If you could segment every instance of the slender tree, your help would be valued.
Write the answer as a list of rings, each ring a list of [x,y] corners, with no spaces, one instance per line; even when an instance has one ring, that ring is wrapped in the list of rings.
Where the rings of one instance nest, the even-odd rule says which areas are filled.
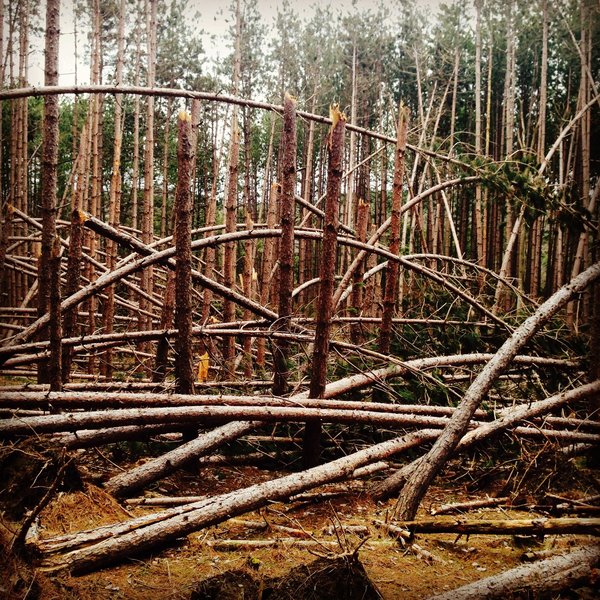
[[[339,217],[339,201],[341,182],[343,171],[344,141],[346,118],[335,104],[330,109],[332,124],[327,142],[328,148],[328,167],[327,188],[320,273],[320,284],[317,302],[317,314],[309,398],[321,398],[325,389],[327,372],[327,361],[329,349],[330,322],[333,310],[333,295],[334,291]],[[305,467],[315,466],[319,461],[320,453],[321,422],[313,421],[305,424],[303,454]]]
[[[194,392],[193,358],[192,349],[192,306],[191,301],[192,291],[191,284],[192,280],[191,223],[192,211],[191,188],[193,157],[195,150],[192,143],[191,116],[183,111],[179,114],[178,123],[178,175],[175,202],[175,241],[177,257],[177,265],[175,285],[176,292],[175,325],[178,331],[175,359],[175,373],[178,393],[190,394]]]
[[[120,223],[122,182],[121,171],[121,157],[123,137],[123,94],[115,94],[114,121],[114,144],[112,170],[110,185],[109,212],[109,223],[113,228],[118,228]],[[118,44],[115,80],[115,85],[122,85],[123,78],[125,36],[125,12],[126,4],[125,0],[121,0],[119,7],[118,32]],[[109,334],[113,329],[115,310],[115,290],[113,285],[106,290],[106,301],[104,307],[104,331]],[[109,270],[114,268],[117,258],[117,245],[110,240],[106,242],[106,263]],[[103,357],[102,366],[103,373],[108,379],[112,378],[113,367],[112,362],[112,352],[109,348]]]
[[[393,187],[389,250],[394,254],[400,254],[400,231],[404,173],[404,157],[406,148],[408,127],[409,112],[407,107],[400,104],[397,131],[397,141],[395,155]],[[390,353],[392,323],[397,298],[398,274],[398,263],[389,261],[387,269],[385,290],[384,294],[382,320],[379,339],[379,353],[386,354]]]
[[[281,142],[283,147],[281,196],[280,205],[280,219],[282,232],[279,255],[279,295],[277,331],[286,331],[289,327],[292,311],[292,299],[294,267],[294,229],[296,174],[296,100],[286,93],[284,100],[283,133]],[[288,347],[284,340],[276,342],[273,347],[274,378],[273,389],[273,394],[282,395],[286,393],[289,370],[287,363],[288,357]]]
[[[41,201],[42,229],[41,252],[38,264],[38,313],[40,317],[48,311],[54,317],[49,321],[50,357],[48,365],[44,365],[38,373],[38,381],[50,383],[51,390],[62,390],[61,353],[61,318],[56,318],[60,313],[60,256],[56,230],[58,145],[59,141],[59,99],[57,95],[49,95],[44,98],[44,123],[42,157]],[[60,0],[48,0],[46,7],[45,70],[45,86],[58,86],[58,50],[60,34]]]

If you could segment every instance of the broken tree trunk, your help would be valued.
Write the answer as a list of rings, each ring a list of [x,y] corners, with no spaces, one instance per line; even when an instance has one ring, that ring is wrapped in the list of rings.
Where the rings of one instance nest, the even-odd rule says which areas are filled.
[[[467,391],[458,409],[453,415],[449,424],[415,471],[411,475],[404,486],[399,502],[398,515],[402,520],[413,520],[421,500],[433,479],[443,467],[464,434],[476,409],[497,378],[508,366],[522,347],[532,338],[535,333],[575,295],[579,293],[600,277],[600,262],[592,266],[559,290],[538,308],[535,313],[516,329],[509,339],[502,345],[492,360],[488,362]]]
[[[351,291],[351,297],[350,310],[354,311],[354,317],[362,315],[363,295],[363,285],[364,267],[365,261],[361,260],[353,276],[353,281]],[[366,238],[369,219],[370,204],[359,198],[357,209],[357,223],[356,227],[358,240],[366,243]],[[358,322],[352,322],[350,326],[350,333],[351,339],[354,344],[359,344],[362,340],[362,330],[363,326]]]
[[[498,506],[510,502],[510,497],[497,497],[495,498],[488,498],[479,500],[475,500],[451,504],[444,504],[430,511],[432,515],[436,515],[460,512],[464,512],[474,510],[481,508]]]
[[[592,570],[600,561],[600,545],[588,545],[568,553],[514,568],[494,576],[480,580],[448,592],[430,597],[428,600],[478,600],[498,598],[503,599],[517,594],[522,595],[532,593],[536,595],[543,592],[557,592],[571,587],[581,580],[589,576]]]
[[[281,144],[283,149],[282,183],[280,200],[281,212],[280,220],[282,233],[280,242],[279,263],[279,292],[278,319],[276,323],[276,331],[287,331],[291,320],[292,306],[294,251],[294,228],[296,173],[296,101],[286,92],[284,100],[283,131]],[[272,352],[273,356],[274,380],[272,391],[274,395],[283,396],[287,391],[287,383],[289,374],[288,359],[288,342],[283,339],[275,342]]]
[[[195,150],[192,145],[191,118],[187,112],[181,110],[178,120],[178,177],[175,201],[175,223],[176,265],[175,288],[176,293],[175,316],[175,325],[178,331],[175,350],[175,373],[177,392],[184,394],[194,394],[193,356],[192,351],[192,305],[191,300],[192,268],[191,233],[192,209],[191,191],[192,165]]]
[[[167,275],[167,279],[165,287],[163,304],[161,312],[161,318],[160,327],[166,331],[157,341],[155,360],[152,378],[153,382],[163,382],[166,377],[168,361],[168,355],[171,344],[169,337],[166,332],[169,329],[173,326],[175,299],[175,273],[169,269]]]
[[[79,430],[75,432],[58,434],[55,435],[50,438],[51,443],[71,449],[96,447],[122,441],[129,441],[146,440],[154,435],[169,432],[177,431],[181,429],[181,425],[168,423],[162,424],[134,426],[112,427],[107,429],[89,430]]]
[[[328,165],[327,192],[321,257],[320,284],[317,302],[317,312],[315,337],[309,398],[321,398],[326,386],[327,362],[329,343],[330,320],[332,316],[337,246],[339,201],[344,150],[344,141],[346,118],[337,105],[332,105],[330,112],[332,123],[328,140]],[[303,452],[304,466],[318,465],[320,454],[321,423],[317,421],[305,425]]]
[[[65,295],[69,297],[76,293],[79,288],[81,279],[82,265],[83,223],[81,217],[82,211],[74,208],[71,216],[71,220],[65,291]],[[76,333],[77,325],[77,308],[74,306],[67,310],[63,310],[63,334],[67,339]],[[62,362],[62,379],[64,383],[70,381],[70,376],[73,353],[71,348],[63,345]],[[80,198],[79,191],[76,197]],[[85,137],[85,129],[82,137]]]
[[[411,414],[397,414],[372,411],[320,408],[252,406],[181,406],[150,408],[134,408],[81,412],[0,420],[0,434],[7,438],[16,436],[100,428],[113,426],[140,425],[163,423],[177,423],[195,425],[223,420],[237,420],[260,419],[268,422],[281,421],[321,421],[347,423],[367,423],[380,425],[443,427],[450,421],[447,417]],[[569,432],[569,439],[581,442],[600,442],[600,435]],[[543,430],[546,435],[552,436],[553,431]]]
[[[249,431],[259,426],[261,422],[241,421],[229,423],[212,431],[201,434],[195,439],[180,446],[131,470],[120,474],[112,478],[105,484],[105,488],[114,495],[122,497],[166,476],[192,460],[210,452],[229,441],[237,439]]]
[[[403,191],[404,167],[404,156],[406,148],[409,112],[407,107],[400,104],[397,131],[398,138],[396,144],[392,202],[392,210],[390,224],[390,234],[389,251],[394,254],[399,254],[400,246],[401,210]],[[379,339],[379,353],[388,354],[390,350],[392,326],[392,321],[398,295],[398,283],[399,263],[389,260],[386,272],[386,281],[383,302],[383,308]]]

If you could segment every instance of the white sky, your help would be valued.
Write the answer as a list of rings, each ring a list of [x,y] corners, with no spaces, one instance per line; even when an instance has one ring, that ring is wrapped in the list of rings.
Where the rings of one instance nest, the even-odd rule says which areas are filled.
[[[208,56],[217,60],[225,55],[229,50],[223,43],[223,36],[227,34],[229,25],[226,21],[229,15],[230,0],[190,0],[189,4],[192,14],[199,10],[201,18],[199,25],[206,32],[203,41],[205,51]],[[73,0],[62,0],[61,19],[61,42],[59,50],[59,85],[73,85],[75,81],[75,51],[73,29]],[[43,85],[43,39],[34,44],[30,63],[29,80],[34,85]],[[84,46],[86,39],[84,31],[78,31],[78,50],[77,83],[82,84],[89,83],[89,66],[86,61]],[[258,6],[266,25],[272,25],[277,12],[277,7],[283,5],[283,0],[258,0]],[[290,0],[291,5],[302,17],[311,10],[312,6],[334,4],[331,0]],[[424,8],[430,8],[433,14],[444,0],[417,0],[417,4]],[[355,0],[356,8],[374,8],[379,4],[378,0]],[[342,0],[335,3],[336,7],[344,12],[352,10],[352,3]],[[166,3],[170,0],[158,0]],[[41,15],[45,16],[44,7]]]

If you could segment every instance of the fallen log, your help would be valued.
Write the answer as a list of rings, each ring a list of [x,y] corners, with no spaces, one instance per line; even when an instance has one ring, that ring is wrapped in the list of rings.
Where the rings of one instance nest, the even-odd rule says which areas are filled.
[[[438,434],[434,431],[424,430],[394,439],[319,466],[240,490],[220,495],[198,503],[155,514],[143,525],[139,518],[123,523],[117,526],[127,533],[118,534],[110,533],[110,537],[82,549],[77,549],[52,561],[44,563],[46,568],[52,570],[68,568],[74,573],[88,572],[163,545],[204,527],[210,526],[232,517],[254,510],[273,501],[282,500],[316,486],[346,478],[357,468],[398,453],[430,440]],[[43,548],[38,541],[38,549]]]
[[[143,425],[167,422],[185,424],[209,423],[218,420],[244,420],[255,419],[267,422],[280,421],[303,422],[309,420],[320,420],[326,422],[355,423],[364,423],[382,425],[444,427],[449,420],[445,417],[438,417],[426,415],[398,414],[356,410],[247,406],[178,406],[171,408],[137,408],[50,415],[17,419],[0,420],[0,437],[8,438],[20,435],[48,433],[124,425]],[[595,441],[599,436],[584,439],[579,436],[578,441]]]
[[[510,497],[499,497],[497,498],[489,498],[464,502],[460,503],[442,505],[438,508],[430,511],[432,515],[436,515],[468,511],[480,508],[496,506],[510,502]]]
[[[111,427],[111,426],[144,425],[163,423],[190,425],[208,424],[223,421],[256,419],[265,422],[298,422],[317,421],[336,423],[362,423],[381,426],[444,428],[448,422],[448,418],[418,414],[388,413],[360,410],[255,406],[178,406],[171,408],[141,408],[56,414],[32,417],[5,419],[0,421],[0,436],[7,438],[16,436]],[[571,431],[540,429],[533,427],[518,427],[514,430],[517,435],[577,442],[600,444],[600,434]],[[483,424],[473,420],[468,426],[473,428],[473,433]],[[488,431],[492,432],[498,430],[492,427]]]
[[[498,598],[503,599],[517,593],[526,594],[530,593],[535,595],[545,592],[557,593],[564,589],[573,588],[576,583],[588,577],[593,569],[600,561],[600,545],[591,545],[579,548],[567,554],[563,554],[517,567],[500,574],[480,580],[442,594],[432,596],[427,600],[478,600]]]
[[[436,416],[451,416],[455,409],[447,406],[408,404],[398,404],[339,400],[303,399],[275,397],[268,395],[248,395],[202,394],[189,395],[169,393],[156,393],[69,391],[58,392],[40,391],[0,390],[0,408],[60,408],[65,409],[88,408],[101,409],[115,407],[122,408],[145,407],[204,406],[254,406],[347,409],[391,413],[407,413]],[[489,414],[481,410],[475,416],[484,420]]]
[[[278,547],[320,548],[335,552],[336,550],[341,553],[340,543],[337,541],[313,539],[308,540],[291,537],[285,538],[263,539],[258,540],[248,539],[212,540],[203,543],[214,550],[223,552]],[[361,547],[381,549],[393,547],[393,542],[383,540],[381,541],[368,541]]]
[[[382,529],[389,535],[399,540],[404,547],[406,541],[410,540],[412,537],[412,533],[407,529],[381,520],[375,519],[373,522],[373,524]]]
[[[170,423],[160,423],[162,424],[132,426],[112,427],[107,429],[87,430],[78,430],[73,432],[53,434],[48,438],[51,443],[71,449],[95,447],[123,441],[132,441],[145,440],[152,436],[181,429],[181,425]]]
[[[539,416],[547,411],[553,410],[571,402],[581,400],[594,395],[600,391],[600,381],[597,381],[560,393],[541,401],[504,410],[499,418],[491,422],[485,423],[479,427],[465,434],[457,444],[456,451],[459,452],[488,437],[523,420]],[[421,457],[398,471],[386,479],[375,484],[371,491],[372,495],[378,498],[387,497],[401,488],[409,475],[424,458]],[[521,432],[528,428],[519,427],[515,430]]]
[[[125,499],[124,501],[127,505],[134,506],[148,506],[152,507],[161,506],[179,506],[203,501],[209,498],[206,496],[180,496],[164,497],[142,497]]]
[[[166,476],[195,459],[214,450],[225,443],[236,439],[261,425],[258,421],[240,421],[226,424],[212,431],[200,434],[197,438],[157,457],[148,461],[141,465],[114,477],[106,482],[105,489],[117,497],[126,495]]]
[[[466,392],[457,410],[452,417],[450,423],[428,452],[426,457],[410,475],[403,488],[397,509],[402,518],[413,518],[423,497],[434,478],[442,469],[466,432],[475,411],[480,405],[483,399],[493,386],[495,379],[505,371],[519,351],[524,347],[540,328],[576,295],[600,278],[600,262],[594,264],[561,288],[549,298],[513,332],[482,370]]]
[[[524,534],[531,535],[564,534],[582,534],[600,536],[600,519],[592,518],[538,518],[534,519],[482,520],[468,521],[464,519],[442,519],[411,521],[397,522],[398,526],[408,530],[415,534],[432,533],[451,533],[465,535],[481,534],[504,535]]]

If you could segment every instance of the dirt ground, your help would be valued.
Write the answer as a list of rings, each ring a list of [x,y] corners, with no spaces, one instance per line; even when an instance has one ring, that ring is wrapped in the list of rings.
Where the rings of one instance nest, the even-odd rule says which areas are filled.
[[[458,537],[453,534],[416,535],[417,549],[388,536],[374,521],[385,521],[393,512],[395,500],[376,502],[367,495],[368,480],[321,487],[314,496],[285,503],[273,503],[266,508],[194,534],[149,556],[137,557],[124,564],[82,576],[31,568],[26,561],[13,557],[6,549],[7,528],[16,528],[16,523],[4,519],[2,568],[9,580],[0,586],[7,598],[74,599],[105,599],[272,598],[354,598],[342,585],[361,591],[360,598],[423,599],[522,564],[526,553],[589,544],[592,536],[555,535],[541,539],[503,535],[477,535]],[[88,449],[79,453],[83,483],[60,491],[40,515],[38,535],[43,538],[124,520],[162,508],[121,505],[89,479],[100,480],[118,472],[119,466],[108,453]],[[186,469],[160,483],[146,496],[219,494],[283,474],[250,466],[236,467],[226,466],[207,469]],[[443,504],[482,498],[495,486],[488,485],[487,491],[473,492],[464,480],[449,471],[428,493],[417,517],[431,517],[431,510]],[[468,520],[547,517],[543,510],[532,510],[526,501],[520,509],[510,506],[470,511]],[[593,581],[557,597],[586,599],[598,597]],[[594,475],[579,478],[582,488],[560,493],[575,498],[593,492]],[[346,556],[342,565],[319,557]],[[358,563],[347,559],[357,549]]]

